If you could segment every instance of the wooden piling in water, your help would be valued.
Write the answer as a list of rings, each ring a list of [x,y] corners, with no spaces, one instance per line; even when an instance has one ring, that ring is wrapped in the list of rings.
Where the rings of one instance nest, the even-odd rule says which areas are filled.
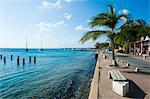
[[[6,57],[4,57],[4,65],[6,62]]]
[[[29,56],[29,63],[31,63],[31,56]]]
[[[25,58],[23,58],[23,65],[25,65]]]
[[[13,59],[13,55],[11,55],[11,62]]]
[[[19,55],[17,58],[17,65],[19,65]]]
[[[2,55],[1,53],[0,58],[2,61]]]
[[[36,63],[36,57],[34,57],[34,63]]]

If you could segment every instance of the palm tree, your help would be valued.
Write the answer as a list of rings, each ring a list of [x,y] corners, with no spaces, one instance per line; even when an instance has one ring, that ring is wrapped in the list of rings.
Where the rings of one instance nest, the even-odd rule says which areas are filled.
[[[118,44],[123,46],[124,49],[125,47],[124,51],[128,52],[129,50],[129,42],[131,42],[135,41],[140,40],[141,37],[144,36],[148,36],[146,35],[150,36],[149,31],[150,31],[150,27],[148,25],[144,20],[141,20],[137,19],[139,20],[128,20],[127,24],[124,25],[119,33],[117,33],[117,35],[115,37],[115,42]]]
[[[103,26],[107,28],[104,30],[93,30],[86,32],[80,40],[81,43],[83,43],[90,39],[96,40],[98,38],[102,35],[107,35],[107,36],[111,41],[112,45],[111,43],[112,47],[112,65],[116,65],[116,63],[114,53],[114,39],[115,35],[119,29],[120,30],[123,27],[121,26],[122,27],[117,27],[119,22],[121,21],[125,21],[123,22],[126,23],[128,19],[128,15],[123,13],[118,15],[117,14],[117,13],[114,7],[110,4],[109,6],[108,4],[109,10],[109,11],[105,13],[101,13],[99,14],[95,17],[93,19],[90,23],[90,24],[92,27]]]

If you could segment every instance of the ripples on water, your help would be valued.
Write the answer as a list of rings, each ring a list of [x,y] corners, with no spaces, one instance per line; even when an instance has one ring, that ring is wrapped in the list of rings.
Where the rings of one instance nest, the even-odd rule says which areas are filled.
[[[30,51],[25,53],[23,49],[1,49],[0,52],[3,56],[6,56],[6,60],[7,62],[4,66],[3,61],[4,60],[0,60],[0,98],[17,99],[23,99],[27,98],[32,99],[32,98],[37,99],[37,98],[46,99],[87,99],[89,91],[90,84],[90,80],[92,77],[94,71],[95,63],[94,55],[94,51],[87,51],[57,50],[46,50],[42,51],[34,50],[28,50]],[[20,56],[20,59],[25,58],[27,63],[23,66],[21,61],[20,65],[18,67],[16,62],[17,56]],[[29,56],[36,56],[37,58],[37,62],[36,64],[32,63],[30,65],[29,60]],[[10,57],[11,53],[14,56],[12,61],[11,62]]]

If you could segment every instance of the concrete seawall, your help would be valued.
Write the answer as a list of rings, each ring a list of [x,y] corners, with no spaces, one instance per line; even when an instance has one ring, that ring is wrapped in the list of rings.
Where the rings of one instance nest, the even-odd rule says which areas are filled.
[[[90,91],[88,99],[98,99],[99,95],[99,82],[100,72],[99,67],[100,69],[100,53],[98,53],[98,56],[96,65],[93,78],[91,84]]]

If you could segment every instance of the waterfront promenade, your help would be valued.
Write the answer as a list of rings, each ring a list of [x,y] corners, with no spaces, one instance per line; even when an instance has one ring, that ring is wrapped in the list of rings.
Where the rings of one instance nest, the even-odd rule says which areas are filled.
[[[109,66],[111,63],[111,58],[108,54],[106,59],[103,59],[101,54],[99,54],[99,59],[98,57],[99,65],[98,63],[96,67],[98,71],[99,69],[99,74],[98,79],[99,77],[98,84],[98,88],[97,95],[96,93],[94,94],[98,97],[94,99],[128,99],[132,98],[141,99],[150,99],[150,79],[149,74],[142,72],[138,72],[138,73],[134,71],[136,67],[132,66],[128,67],[129,68],[121,67],[126,64],[120,64],[119,63],[120,67],[115,67]],[[129,88],[130,92],[124,97],[120,96],[114,92],[112,90],[112,80],[108,78],[108,71],[113,69],[118,70],[129,80],[130,86]],[[91,90],[97,90],[97,89],[91,88]],[[89,99],[93,99],[91,98],[89,97]],[[93,80],[95,79],[94,77]]]

